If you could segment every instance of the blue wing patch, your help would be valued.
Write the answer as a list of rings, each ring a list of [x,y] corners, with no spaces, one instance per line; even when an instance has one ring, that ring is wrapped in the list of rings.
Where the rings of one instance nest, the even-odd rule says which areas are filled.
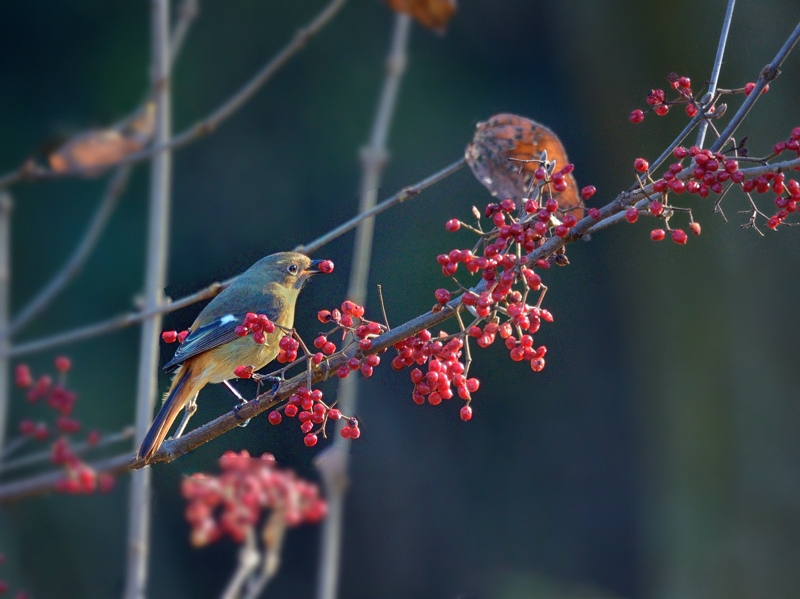
[[[229,314],[216,319],[209,323],[202,326],[191,332],[177,349],[171,360],[164,365],[164,370],[168,371],[178,366],[186,360],[192,357],[238,338],[234,329],[243,322],[243,315],[233,315]]]

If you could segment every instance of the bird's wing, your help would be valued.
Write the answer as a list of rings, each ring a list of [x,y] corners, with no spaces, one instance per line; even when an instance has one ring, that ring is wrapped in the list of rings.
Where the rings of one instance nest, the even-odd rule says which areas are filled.
[[[179,365],[190,358],[218,346],[237,339],[236,327],[242,324],[245,315],[234,315],[230,314],[215,319],[193,330],[179,346],[171,360],[165,364],[164,370],[169,370]]]

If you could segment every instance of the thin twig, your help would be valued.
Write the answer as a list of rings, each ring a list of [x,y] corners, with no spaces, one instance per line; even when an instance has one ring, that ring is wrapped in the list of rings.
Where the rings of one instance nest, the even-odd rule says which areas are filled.
[[[713,100],[717,92],[718,81],[727,41],[735,4],[735,0],[728,0],[728,3],[724,19],[711,76],[708,86],[706,97],[709,98],[709,102]],[[696,145],[701,148],[703,147],[705,136],[709,121],[705,120],[700,124]]]
[[[411,18],[405,14],[397,14],[395,18],[394,32],[390,51],[386,63],[386,73],[368,145],[361,153],[362,173],[359,213],[367,213],[375,208],[382,172],[387,160],[387,140],[401,81],[407,62],[407,49],[411,26]],[[328,505],[328,514],[322,526],[321,550],[316,595],[317,599],[334,599],[337,595],[341,556],[341,545],[350,440],[336,434],[333,444],[322,453],[329,455],[316,460],[315,464],[321,473]],[[371,259],[374,224],[374,218],[367,218],[362,221],[357,228],[353,251],[353,259],[347,297],[362,306],[367,300],[367,284]],[[337,394],[340,409],[347,414],[355,414],[358,395],[358,377],[353,376],[342,379],[339,383]]]
[[[91,450],[96,450],[123,441],[130,439],[134,436],[134,427],[126,427],[119,432],[108,435],[102,435],[98,442],[91,444],[87,441],[84,441],[71,447],[73,453],[77,455],[82,455]],[[4,473],[29,466],[48,461],[52,458],[52,451],[49,449],[28,455],[0,464],[0,473]],[[19,439],[27,439],[30,437],[22,437]]]
[[[165,151],[154,156],[151,165],[149,218],[144,295],[144,309],[154,309],[163,305],[168,253],[171,177],[172,171],[171,152]],[[149,549],[151,470],[134,473],[131,482],[129,500],[128,550],[124,599],[143,599],[146,595]],[[170,140],[171,131],[171,109],[169,0],[153,0],[151,6],[152,80],[151,84],[156,113],[154,143],[158,145]],[[140,343],[135,415],[135,431],[137,440],[143,438],[150,424],[156,397],[160,331],[162,319],[160,313],[143,322]]]
[[[389,323],[386,309],[383,295],[382,290],[382,285],[378,283],[377,288],[380,304],[385,326],[387,330],[391,330],[391,327]]]
[[[262,534],[264,548],[260,575],[248,585],[247,593],[243,599],[258,599],[262,594],[268,583],[274,578],[279,566],[286,529],[286,513],[282,510],[273,510],[266,522]]]
[[[727,143],[738,127],[750,111],[755,103],[759,98],[764,87],[778,76],[783,63],[800,38],[800,22],[795,28],[770,64],[764,66],[754,88],[718,138],[710,148],[712,152],[716,152]]]
[[[199,0],[183,0],[178,10],[178,19],[170,37],[170,56],[169,69],[172,73],[176,61],[191,26],[196,19],[199,13]]]
[[[220,599],[239,599],[242,593],[242,589],[253,572],[258,566],[260,559],[260,553],[257,547],[256,537],[252,526],[247,529],[244,543],[243,543],[238,552],[237,567],[231,579],[222,594]]]
[[[333,0],[305,27],[300,29],[289,43],[280,51],[249,81],[232,96],[207,116],[176,136],[163,140],[155,140],[152,146],[139,152],[132,153],[108,167],[126,166],[147,160],[160,153],[182,147],[212,132],[238,110],[300,50],[305,47],[309,40],[321,30],[345,4],[346,0]],[[0,177],[0,188],[22,180],[49,180],[86,175],[92,172],[93,168],[75,168],[62,171],[54,171],[26,163],[18,169]]]
[[[51,336],[19,344],[5,351],[0,348],[0,357],[17,356],[33,353],[54,347],[119,330],[143,321],[156,315],[171,312],[204,300],[213,298],[237,278],[234,276],[222,282],[216,282],[179,300],[153,308],[127,314]],[[305,245],[297,246],[294,251],[309,254],[354,228],[365,219],[376,215],[398,204],[417,196],[424,190],[460,170],[466,163],[462,158],[419,182],[403,189],[374,207],[374,209],[358,215],[327,233]]]
[[[43,289],[18,312],[11,322],[8,329],[8,335],[12,336],[43,311],[66,286],[73,279],[80,273],[84,265],[100,238],[116,206],[129,178],[131,167],[120,167],[114,174],[109,181],[107,188],[89,224],[80,241],[67,261]]]
[[[13,205],[11,196],[6,191],[0,191],[0,350],[7,352],[9,345],[8,323],[10,296],[11,256],[11,216]],[[9,405],[10,386],[9,373],[10,364],[7,356],[2,356],[0,360],[0,463],[2,463]]]

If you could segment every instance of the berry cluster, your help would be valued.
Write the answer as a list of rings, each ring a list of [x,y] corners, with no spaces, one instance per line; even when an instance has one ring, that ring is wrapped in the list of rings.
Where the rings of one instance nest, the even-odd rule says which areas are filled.
[[[163,331],[161,337],[164,342],[169,344],[177,342],[182,343],[189,334],[191,332],[188,330],[184,330],[180,332],[173,330],[168,331]]]
[[[689,229],[695,235],[700,235],[701,226],[693,221],[691,210],[670,205],[669,200],[670,195],[695,194],[702,198],[708,198],[711,192],[720,196],[715,207],[718,211],[721,199],[733,185],[739,186],[749,199],[752,210],[750,220],[744,227],[754,226],[757,213],[764,217],[768,228],[775,230],[792,213],[797,211],[800,198],[800,183],[794,179],[787,179],[783,172],[762,174],[750,178],[740,168],[740,155],[729,156],[721,152],[714,152],[694,146],[687,148],[678,145],[672,153],[676,161],[670,164],[660,178],[653,180],[648,171],[649,165],[645,159],[637,158],[634,163],[635,170],[646,173],[652,184],[652,189],[657,199],[650,199],[647,210],[652,216],[665,219],[667,223],[676,211],[687,212],[690,220]],[[765,162],[789,150],[800,157],[800,127],[795,127],[786,141],[775,144],[772,154],[759,162]],[[752,198],[751,193],[763,194],[769,192],[778,194],[774,201],[778,209],[774,215],[768,217],[757,208]],[[667,226],[674,242],[685,245],[688,237],[682,229],[672,230]],[[640,211],[631,206],[625,213],[626,220],[632,223],[637,221]],[[658,242],[666,237],[664,229],[654,229],[650,238]],[[735,154],[744,153],[740,147],[733,150]]]
[[[341,355],[353,348],[353,344],[357,344],[356,354],[334,372],[340,378],[344,378],[357,369],[365,377],[372,376],[374,368],[380,364],[380,358],[377,354],[364,355],[372,346],[372,340],[387,330],[385,326],[364,318],[365,308],[347,299],[341,304],[340,309],[320,310],[317,316],[321,323],[335,325],[330,330],[319,334],[313,341],[313,347],[319,351],[312,354],[294,330],[282,337],[279,343],[280,352],[276,361],[287,365],[277,373],[282,375],[288,369],[305,360],[309,376],[313,367],[319,367],[331,357]],[[326,427],[329,420],[342,420],[346,423],[339,433],[345,438],[358,439],[361,434],[357,419],[343,414],[336,408],[323,402],[323,392],[317,389],[311,390],[310,377],[308,387],[302,387],[283,405],[271,411],[268,416],[269,423],[279,425],[285,418],[298,418],[306,447],[316,446],[320,434],[327,438]],[[238,378],[250,378],[255,376],[252,366],[238,365],[233,372]],[[269,333],[266,327],[272,324],[261,315],[252,315],[246,320],[251,323],[264,322],[264,331]],[[332,339],[336,333],[341,333],[344,346],[340,349]],[[301,348],[305,354],[299,361],[297,353]]]
[[[693,94],[691,87],[691,82],[690,78],[683,76],[679,76],[674,73],[670,73],[667,77],[671,89],[678,93],[674,100],[667,100],[666,92],[662,89],[653,89],[646,95],[646,102],[650,107],[648,111],[652,111],[659,116],[665,116],[669,111],[671,106],[678,105],[685,105],[685,112],[690,117],[694,117],[697,113],[699,108],[698,103]],[[645,114],[641,109],[636,109],[628,116],[631,123],[639,123],[643,121]]]
[[[456,219],[448,220],[444,227],[452,233],[464,228],[478,235],[478,240],[471,249],[454,249],[436,258],[445,276],[454,278],[461,264],[470,275],[481,274],[481,283],[469,289],[457,282],[461,296],[453,300],[454,292],[443,288],[435,291],[436,310],[446,305],[467,311],[474,316],[474,321],[465,327],[459,313],[460,332],[449,335],[441,331],[436,338],[427,330],[396,344],[397,355],[391,363],[395,369],[427,365],[427,369],[413,368],[410,375],[414,386],[412,398],[415,403],[437,405],[456,394],[467,403],[459,411],[464,421],[472,418],[472,394],[480,387],[479,379],[467,377],[471,361],[470,340],[483,348],[488,347],[500,336],[514,361],[527,361],[536,373],[545,367],[546,346],[535,347],[533,336],[539,329],[542,321],[553,322],[552,314],[540,307],[546,288],[539,273],[550,268],[552,264],[563,266],[569,264],[563,247],[548,256],[534,261],[527,256],[554,236],[565,238],[577,223],[577,218],[571,213],[560,212],[558,202],[550,194],[550,189],[563,190],[564,176],[574,171],[571,163],[556,171],[555,164],[543,158],[534,175],[528,198],[519,206],[510,198],[487,205],[483,213],[493,226],[487,231],[482,228],[478,209],[472,211],[478,222],[473,226]],[[586,186],[580,193],[585,202],[597,192],[595,186]],[[540,293],[535,305],[527,303],[530,292]]]
[[[770,172],[749,177],[740,168],[740,162],[747,160],[763,165],[787,151],[800,158],[800,127],[795,127],[787,139],[774,144],[772,154],[760,159],[749,158],[744,138],[738,146],[733,142],[728,150],[716,152],[694,146],[687,148],[681,146],[674,148],[673,155],[677,160],[668,166],[659,179],[654,177],[647,160],[638,157],[634,162],[634,170],[645,174],[652,187],[655,198],[648,196],[650,202],[647,208],[653,216],[664,218],[666,222],[677,211],[689,213],[691,233],[700,235],[700,225],[694,222],[689,208],[679,208],[669,204],[668,195],[693,194],[705,199],[712,193],[720,196],[715,203],[715,212],[722,213],[721,200],[732,186],[737,185],[747,196],[750,205],[748,222],[741,226],[756,228],[756,216],[764,217],[768,228],[775,230],[789,215],[797,210],[797,203],[800,198],[800,184],[794,180],[786,180],[783,172]],[[664,90],[655,89],[648,92],[647,101],[656,114],[663,116],[673,104],[685,104],[688,117],[697,115],[698,103],[692,93],[690,79],[671,74],[668,79],[672,88],[678,92],[678,100],[667,101]],[[778,210],[771,217],[764,214],[756,205],[750,193],[764,194],[770,191],[779,195],[774,199]],[[667,224],[666,230],[659,228],[650,232],[651,240],[664,240],[668,231],[676,243],[685,244],[689,238],[683,229],[670,229]],[[741,89],[717,90],[719,94],[742,93],[749,96],[755,88],[755,83],[748,83]],[[626,221],[633,223],[638,219],[639,211],[631,206],[625,214]],[[645,118],[642,110],[634,110],[629,117],[630,122],[639,123]],[[721,116],[723,111],[716,111],[712,104],[706,111],[714,117]],[[768,85],[763,88],[762,94],[769,90]]]
[[[256,314],[251,312],[246,314],[242,325],[238,325],[235,329],[236,335],[240,337],[252,334],[254,343],[263,345],[266,341],[266,335],[274,332],[275,326],[265,314]]]
[[[318,389],[310,390],[305,387],[300,387],[297,392],[291,395],[287,403],[269,413],[268,418],[269,422],[274,425],[281,424],[284,415],[289,418],[297,418],[301,431],[304,435],[304,443],[308,448],[317,445],[319,433],[326,437],[326,426],[329,420],[337,420],[344,419],[347,424],[341,430],[341,437],[355,439],[359,438],[361,433],[356,418],[344,416],[337,408],[327,405],[323,400],[323,392]]]
[[[34,405],[44,398],[46,405],[57,414],[54,424],[54,431],[43,421],[34,422],[30,419],[24,419],[19,424],[18,429],[22,437],[44,442],[49,439],[52,432],[58,431],[61,435],[51,444],[50,457],[52,463],[64,467],[67,474],[55,484],[56,491],[74,494],[88,494],[99,490],[105,493],[113,488],[114,480],[110,474],[98,474],[81,460],[70,444],[70,436],[80,432],[81,422],[72,416],[78,395],[66,387],[66,376],[71,367],[70,359],[62,356],[55,359],[55,367],[58,372],[58,382],[54,383],[53,378],[48,375],[41,375],[35,382],[29,367],[23,363],[15,366],[15,383],[19,388],[27,390],[27,401]],[[87,447],[96,446],[100,440],[100,434],[96,431],[92,431],[87,435],[86,442]]]
[[[418,405],[423,405],[426,401],[431,405],[439,405],[442,401],[452,399],[454,385],[458,396],[467,403],[460,410],[461,419],[466,421],[472,418],[471,394],[479,389],[480,383],[477,378],[466,378],[467,365],[461,361],[465,341],[462,334],[451,337],[442,332],[439,338],[433,339],[429,330],[423,330],[416,335],[394,345],[398,353],[392,361],[392,367],[398,371],[408,366],[427,364],[427,373],[416,367],[409,373],[414,386],[411,399]]]
[[[4,580],[0,579],[0,594],[6,594],[10,588],[10,586],[8,582]],[[15,594],[15,599],[29,599],[29,594],[24,591],[18,591],[16,595]],[[5,555],[2,553],[0,553],[0,567],[5,563]]]
[[[252,458],[246,450],[238,454],[229,450],[218,461],[222,474],[215,476],[199,473],[183,479],[182,494],[188,503],[185,514],[191,528],[191,544],[196,547],[205,546],[227,536],[239,543],[262,521],[266,510],[271,510],[272,517],[280,517],[284,526],[295,526],[305,523],[315,523],[325,518],[327,507],[316,485],[300,479],[291,471],[277,469],[275,459],[271,454],[265,454],[258,458]]]

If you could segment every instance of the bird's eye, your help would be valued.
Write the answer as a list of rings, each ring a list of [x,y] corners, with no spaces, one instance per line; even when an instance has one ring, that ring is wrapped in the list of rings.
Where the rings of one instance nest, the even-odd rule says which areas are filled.
[[[291,264],[287,266],[287,271],[291,274],[296,274],[298,270],[298,266],[295,264]]]

